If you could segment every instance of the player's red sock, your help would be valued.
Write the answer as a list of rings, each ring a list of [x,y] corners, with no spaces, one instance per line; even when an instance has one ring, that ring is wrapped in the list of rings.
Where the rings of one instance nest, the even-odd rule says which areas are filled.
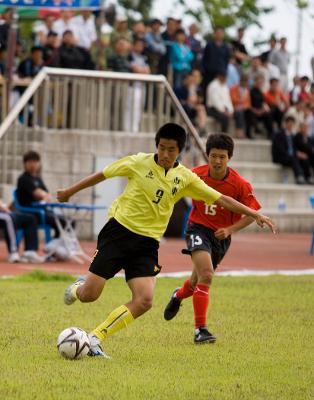
[[[194,291],[193,296],[194,317],[195,319],[195,328],[199,328],[201,326],[206,326],[206,318],[207,310],[209,302],[209,287],[203,284],[197,284]]]
[[[178,299],[182,299],[187,298],[193,295],[194,290],[190,285],[190,279],[186,280],[181,288],[176,292],[176,296]]]

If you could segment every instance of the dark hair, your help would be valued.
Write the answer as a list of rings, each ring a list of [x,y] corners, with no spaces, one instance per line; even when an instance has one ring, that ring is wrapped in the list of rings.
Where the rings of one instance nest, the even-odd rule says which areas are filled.
[[[177,29],[175,33],[175,35],[182,34],[186,35],[185,34],[185,33],[184,29],[180,28],[181,29]]]
[[[43,48],[40,46],[33,46],[31,49],[31,54],[33,54],[35,52],[39,51],[43,52]]]
[[[285,124],[287,122],[294,122],[295,124],[296,120],[294,117],[295,116],[289,115],[285,117],[284,116],[284,120]]]
[[[206,154],[209,155],[211,149],[215,148],[218,149],[227,150],[230,159],[233,155],[234,146],[234,142],[232,138],[226,134],[220,133],[222,134],[213,134],[209,135],[209,136],[206,143]]]
[[[24,154],[23,158],[23,162],[26,163],[28,161],[40,161],[40,157],[39,153],[38,153],[35,151],[32,150],[28,151],[28,152]]]
[[[273,77],[269,80],[270,84],[271,84],[275,82],[279,82],[279,79],[274,77]]]
[[[177,143],[180,152],[184,149],[186,140],[186,133],[185,129],[181,126],[177,124],[173,123],[166,123],[166,124],[160,127],[156,134],[155,139],[156,147],[158,147],[160,140],[160,139],[164,139],[175,140]]]

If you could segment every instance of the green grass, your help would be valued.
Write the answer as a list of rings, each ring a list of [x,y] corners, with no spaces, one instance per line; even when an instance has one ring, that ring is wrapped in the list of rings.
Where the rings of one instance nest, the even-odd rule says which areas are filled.
[[[163,309],[173,289],[181,283],[181,279],[158,279],[153,309],[129,327],[108,339],[103,348],[113,357],[111,361],[86,358],[76,361],[70,361],[60,358],[56,348],[57,335],[66,327],[77,326],[90,330],[104,320],[109,311],[129,299],[129,291],[123,279],[117,278],[109,282],[101,298],[93,304],[75,304],[69,307],[63,305],[62,298],[67,278],[56,274],[53,279],[36,272],[30,276],[17,279],[0,281],[0,399],[43,400],[55,399],[132,400],[152,399],[161,400],[195,400],[314,399],[314,363],[314,305],[313,276],[288,277],[281,276],[245,278],[216,277],[212,291],[209,318],[210,329],[219,337],[216,345],[193,345],[193,316],[191,299],[186,300],[177,318],[169,323],[163,320]]]

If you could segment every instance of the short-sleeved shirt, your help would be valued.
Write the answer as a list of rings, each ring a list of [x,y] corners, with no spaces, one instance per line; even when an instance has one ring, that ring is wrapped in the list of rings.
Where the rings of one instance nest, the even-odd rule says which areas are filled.
[[[114,218],[122,225],[131,231],[140,235],[151,237],[159,241],[166,229],[175,203],[186,196],[205,201],[209,206],[220,198],[221,194],[215,190],[209,187],[194,173],[179,163],[167,171],[157,164],[155,154],[139,153],[136,155],[128,156],[110,164],[103,171],[104,176],[107,178],[118,176],[124,176],[128,178],[128,183],[123,193],[113,203],[108,214],[110,218]]]
[[[193,170],[200,178],[206,184],[223,194],[231,197],[243,204],[255,210],[261,209],[261,206],[255,197],[251,184],[247,181],[233,169],[229,167],[226,176],[223,180],[218,180],[214,179],[209,176],[209,167],[207,164],[196,167]],[[189,219],[189,223],[194,223],[203,225],[215,231],[220,228],[224,228],[229,226],[240,220],[241,216],[230,211],[216,204],[208,205],[201,201],[197,201],[193,200],[193,207]]]
[[[26,172],[25,172],[18,178],[17,191],[17,198],[21,205],[26,206],[30,206],[36,199],[33,194],[34,191],[39,188],[48,192],[48,190],[45,185],[42,179],[38,176],[34,176]]]

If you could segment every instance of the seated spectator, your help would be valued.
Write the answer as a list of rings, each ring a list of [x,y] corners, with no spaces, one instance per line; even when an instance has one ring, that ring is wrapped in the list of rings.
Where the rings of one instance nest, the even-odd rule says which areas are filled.
[[[289,102],[287,98],[283,92],[280,87],[279,79],[273,77],[270,81],[270,86],[268,90],[264,94],[266,102],[270,108],[271,115],[272,119],[277,125],[278,130],[281,126],[281,122],[284,114],[287,110],[289,106]]]
[[[8,260],[11,263],[22,262],[41,263],[45,261],[45,257],[42,257],[37,254],[38,246],[38,239],[36,218],[30,214],[15,212],[11,212],[9,208],[0,200],[0,229],[4,231],[4,236],[9,255]],[[25,249],[21,258],[19,255],[16,240],[16,230],[21,229],[23,230],[25,245]]]
[[[94,65],[91,59],[91,55],[87,50],[82,47],[77,46],[75,43],[75,39],[72,31],[65,31],[63,34],[62,43],[59,49],[59,55],[58,57],[57,66],[61,68],[84,69],[94,69]]]
[[[305,101],[305,102],[309,101],[309,96],[310,98],[308,86],[309,84],[309,78],[306,76],[302,76],[300,79],[300,86],[299,99]]]
[[[138,39],[145,40],[146,30],[146,29],[145,25],[143,21],[135,21],[132,26],[132,36],[133,44],[136,39]]]
[[[43,55],[44,65],[47,66],[56,66],[58,62],[59,53],[58,40],[58,36],[55,32],[51,31],[47,34],[46,44],[43,47]]]
[[[274,163],[280,164],[285,167],[289,167],[292,168],[295,178],[297,184],[304,184],[305,180],[303,172],[298,158],[296,154],[296,149],[294,143],[293,135],[295,119],[292,116],[284,117],[283,128],[275,134],[272,143],[272,158]]]
[[[170,55],[170,61],[173,72],[173,87],[176,88],[182,86],[183,81],[187,74],[191,71],[192,67],[192,62],[194,57],[192,52],[189,48],[185,43],[186,39],[185,33],[183,29],[177,29],[175,36],[175,40],[171,46]]]
[[[194,70],[188,74],[184,80],[183,85],[174,90],[177,96],[185,111],[192,122],[198,126],[201,137],[206,135],[205,127],[206,123],[206,111],[205,107],[201,102],[198,94],[199,91],[197,79],[197,75],[195,74],[195,70]]]
[[[261,58],[258,56],[256,56],[252,58],[250,67],[248,71],[249,87],[253,87],[255,79],[258,75],[263,77],[263,91],[266,91],[267,88],[265,83],[268,78],[269,75],[267,70],[262,65]]]
[[[240,138],[244,138],[244,130],[247,137],[251,138],[249,130],[251,118],[251,101],[247,75],[242,74],[240,79],[240,83],[231,87],[230,94],[234,110],[234,116],[236,128],[235,137]]]
[[[309,135],[309,128],[308,124],[304,122],[300,124],[299,131],[294,137],[294,144],[296,152],[296,155],[298,159],[307,183],[314,184],[314,145]]]
[[[152,74],[156,74],[161,73],[160,64],[161,57],[165,55],[167,50],[166,51],[166,46],[162,38],[160,30],[162,23],[159,19],[153,19],[150,24],[151,30],[145,34],[146,50],[146,54],[148,58],[148,61]]]
[[[236,65],[236,59],[234,55],[232,54],[229,60],[229,62],[227,68],[227,85],[229,88],[229,89],[233,86],[238,85],[240,81],[240,75],[238,69]]]
[[[130,46],[129,42],[124,38],[121,37],[115,41],[113,51],[108,58],[107,63],[108,70],[119,72],[130,72],[129,52]]]
[[[228,132],[229,123],[231,118],[233,114],[233,107],[230,95],[229,89],[226,83],[226,74],[220,71],[216,78],[208,85],[207,90],[206,97],[207,115],[214,118],[218,122],[219,122],[221,127],[221,131],[224,133]]]
[[[116,42],[120,39],[124,39],[127,41],[125,42],[129,44],[130,47],[132,40],[132,34],[130,30],[128,28],[128,21],[127,16],[122,14],[119,14],[116,16],[114,28],[110,36],[110,45],[111,49],[113,49],[115,45]]]
[[[36,46],[35,46],[31,48],[31,55],[20,63],[17,70],[18,76],[21,78],[33,78],[40,70],[44,65],[43,56],[43,51],[42,47]]]
[[[300,83],[300,77],[298,76],[294,76],[293,81],[293,86],[289,94],[290,105],[291,104],[292,105],[296,104],[299,100],[300,90],[301,92]]]
[[[288,109],[285,114],[285,116],[292,116],[295,120],[294,129],[295,129],[294,133],[298,132],[300,128],[301,123],[305,122],[304,121],[305,103],[303,100],[298,100],[295,104],[288,108]]]
[[[76,27],[77,40],[76,42],[77,46],[80,46],[90,52],[92,45],[96,42],[97,38],[96,28],[95,23],[94,16],[90,10],[86,9],[81,11],[80,13],[71,19],[71,23],[73,23]]]
[[[17,184],[17,198],[21,205],[29,207],[35,202],[43,201],[44,202],[51,202],[52,197],[40,176],[40,171],[41,167],[40,162],[40,155],[34,151],[29,151],[23,156],[24,168],[24,173],[19,176]],[[46,218],[46,222],[55,232],[55,237],[59,237],[60,232],[59,231],[55,219],[55,214],[51,211],[46,210],[45,214]],[[64,216],[58,214],[58,218],[62,226],[66,226],[67,220]],[[38,214],[34,213],[38,222],[40,222],[40,218]],[[74,223],[72,223],[73,227]]]
[[[254,80],[254,84],[250,91],[251,103],[251,111],[252,121],[247,129],[248,129],[247,134],[249,138],[251,135],[251,125],[256,124],[256,122],[262,122],[266,130],[268,138],[272,138],[273,132],[272,121],[271,116],[270,109],[266,102],[262,91],[263,83],[263,76],[257,75]]]

